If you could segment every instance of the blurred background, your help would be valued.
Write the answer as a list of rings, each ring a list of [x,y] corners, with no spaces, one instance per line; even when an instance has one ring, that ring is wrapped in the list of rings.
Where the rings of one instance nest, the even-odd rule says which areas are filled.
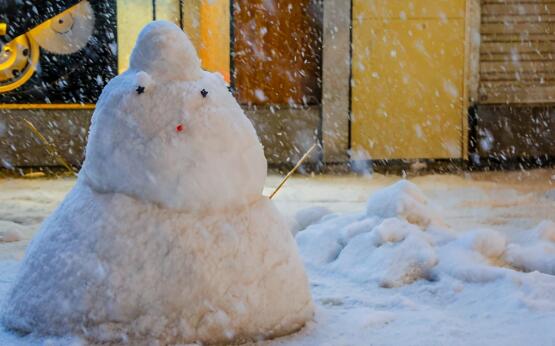
[[[555,3],[551,0],[189,0],[138,0],[28,1],[7,0],[0,3],[0,165],[6,169],[59,166],[60,162],[47,148],[46,141],[71,165],[79,167],[83,159],[88,127],[98,96],[107,82],[127,68],[130,53],[140,29],[151,20],[162,19],[174,22],[189,34],[198,51],[205,69],[221,73],[258,131],[270,164],[275,167],[287,167],[296,162],[315,141],[321,145],[310,159],[306,168],[340,167],[366,171],[378,168],[406,167],[435,169],[516,168],[551,165],[555,154]],[[31,130],[24,120],[31,122],[44,139]]]

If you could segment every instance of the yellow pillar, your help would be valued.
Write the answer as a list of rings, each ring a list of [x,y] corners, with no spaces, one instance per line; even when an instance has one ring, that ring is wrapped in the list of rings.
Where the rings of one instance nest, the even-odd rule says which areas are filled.
[[[152,0],[117,0],[117,20],[118,42],[118,72],[121,73],[127,69],[128,67],[130,55],[136,40],[141,29],[152,20]]]
[[[209,71],[220,72],[229,83],[230,73],[230,0],[185,0],[183,8],[183,26],[197,49],[203,68]]]
[[[204,0],[200,9],[201,27],[200,33],[201,39],[201,44],[199,48],[199,53],[203,66],[206,70],[218,72],[222,74],[225,80],[229,82],[230,78],[230,7],[229,0]]]
[[[156,0],[156,18],[168,20],[182,26],[188,34],[196,48],[201,59],[203,68],[209,71],[221,73],[228,82],[230,75],[230,0],[186,0],[182,1],[176,0]],[[117,0],[118,51],[118,69],[120,73],[127,69],[131,52],[137,37],[142,27],[151,21],[153,12],[152,0]],[[183,23],[180,23],[180,2],[183,6],[182,11]]]
[[[179,26],[181,26],[180,21],[180,4],[179,0],[156,0],[156,20],[167,20],[174,23]]]

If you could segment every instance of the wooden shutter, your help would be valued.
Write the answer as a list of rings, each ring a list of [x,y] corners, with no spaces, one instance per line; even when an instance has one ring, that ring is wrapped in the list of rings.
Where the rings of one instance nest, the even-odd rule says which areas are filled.
[[[482,9],[480,63],[480,103],[555,103],[555,0],[482,0]]]
[[[243,104],[319,104],[321,99],[321,72],[320,68],[321,52],[321,4],[319,0],[283,0],[277,1],[255,0],[233,0],[234,46],[234,78],[239,102]]]

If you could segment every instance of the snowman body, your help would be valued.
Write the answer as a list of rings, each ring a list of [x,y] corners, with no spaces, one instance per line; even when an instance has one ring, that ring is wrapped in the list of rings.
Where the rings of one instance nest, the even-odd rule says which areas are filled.
[[[301,328],[313,316],[313,306],[306,277],[292,236],[285,221],[269,200],[261,195],[266,174],[266,163],[261,145],[252,126],[218,75],[202,71],[195,51],[185,34],[174,25],[166,22],[153,22],[142,30],[131,58],[130,69],[110,82],[102,93],[93,117],[85,162],[75,186],[55,212],[45,222],[28,249],[16,281],[3,306],[2,322],[9,328],[28,333],[58,335],[79,334],[97,342],[156,341],[166,344],[195,342],[214,343],[268,338],[288,334]]]

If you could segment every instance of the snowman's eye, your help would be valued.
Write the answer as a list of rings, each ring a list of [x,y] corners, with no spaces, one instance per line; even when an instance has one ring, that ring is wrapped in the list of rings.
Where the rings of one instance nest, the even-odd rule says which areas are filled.
[[[145,87],[144,86],[138,85],[138,87],[136,89],[137,94],[141,95],[140,94],[144,93],[145,89]]]
[[[203,88],[200,92],[203,98],[206,98],[208,94],[208,91],[204,89]]]

